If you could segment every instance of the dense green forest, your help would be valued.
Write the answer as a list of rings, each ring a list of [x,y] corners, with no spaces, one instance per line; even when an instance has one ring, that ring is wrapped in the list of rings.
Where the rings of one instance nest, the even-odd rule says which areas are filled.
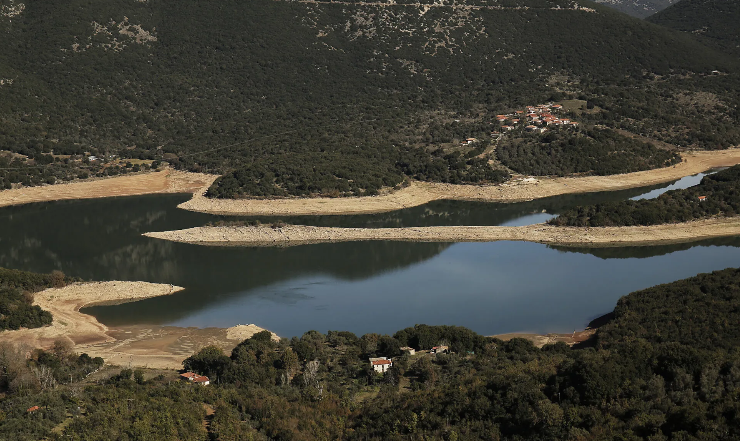
[[[30,328],[40,327],[52,323],[52,317],[50,313],[43,310],[38,306],[32,306],[33,300],[33,293],[51,287],[61,287],[74,280],[57,271],[47,275],[15,270],[0,268],[0,331],[9,329]]]
[[[407,177],[446,182],[496,182],[506,178],[506,172],[490,168],[487,156],[464,158],[471,151],[460,143],[471,136],[485,141],[496,128],[494,115],[529,104],[573,98],[585,99],[598,108],[582,122],[626,129],[682,146],[719,148],[740,143],[738,62],[695,42],[690,36],[638,20],[592,3],[567,0],[532,0],[470,1],[455,5],[366,4],[228,0],[217,5],[194,1],[87,1],[0,0],[0,150],[23,155],[24,166],[0,167],[3,185],[30,185],[133,170],[137,161],[164,161],[179,169],[225,174],[208,193],[215,197],[372,194],[380,187],[400,186]],[[87,153],[109,161],[96,168],[83,163]],[[716,69],[728,74],[720,77],[708,75]]]
[[[108,177],[149,170],[158,166],[154,162],[148,163],[135,163],[123,160],[108,161],[96,160],[90,161],[89,157],[56,157],[50,154],[39,153],[35,151],[29,151],[27,157],[16,156],[11,159],[8,155],[4,155],[0,151],[0,190],[14,188],[14,185],[31,186],[60,183],[80,179],[87,179],[91,177]]]
[[[559,342],[539,349],[526,340],[515,339],[505,342],[458,327],[417,325],[390,335],[368,334],[360,337],[348,332],[308,333],[290,340],[272,341],[269,332],[259,333],[238,345],[229,356],[211,346],[184,360],[185,367],[210,376],[213,383],[205,387],[174,380],[174,375],[153,376],[144,371],[125,369],[107,379],[79,382],[102,361],[73,355],[61,344],[49,351],[35,351],[30,358],[10,345],[0,343],[0,364],[7,393],[0,400],[0,438],[18,440],[57,439],[98,440],[188,440],[441,439],[446,440],[479,439],[543,440],[558,439],[636,439],[665,440],[732,439],[740,438],[740,409],[737,386],[740,382],[739,336],[735,325],[740,319],[740,269],[727,269],[629,294],[618,301],[611,321],[600,328],[591,343],[575,349]],[[367,358],[373,356],[393,356],[393,365],[385,374],[373,373]],[[436,344],[448,344],[451,354],[432,354],[425,350]],[[401,355],[400,347],[409,345],[418,351],[415,355]],[[71,371],[73,382],[64,381]]]
[[[624,136],[612,130],[595,128],[576,132],[572,129],[551,130],[542,134],[523,132],[517,135],[504,138],[497,147],[496,155],[503,164],[517,172],[530,175],[556,175],[561,176],[577,173],[583,174],[606,175],[639,171],[669,166],[682,161],[677,153],[659,149],[647,143]]]
[[[614,226],[649,225],[684,222],[716,216],[736,216],[740,211],[740,166],[734,166],[703,178],[700,184],[686,189],[668,191],[653,199],[619,201],[579,207],[567,211],[547,222],[552,225],[563,226],[588,226],[593,227]]]
[[[646,18],[670,6],[680,0],[595,0],[596,2],[615,9],[619,11],[638,18]]]
[[[691,34],[700,41],[708,46],[724,51],[740,58],[740,28],[737,24],[740,20],[740,2],[729,0],[682,0],[670,7],[649,17],[646,21]]]

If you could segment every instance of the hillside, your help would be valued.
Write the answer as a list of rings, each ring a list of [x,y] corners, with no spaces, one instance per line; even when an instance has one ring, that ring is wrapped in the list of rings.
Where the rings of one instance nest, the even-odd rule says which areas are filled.
[[[736,57],[740,57],[740,27],[738,23],[740,19],[740,3],[732,0],[682,0],[674,5],[648,18],[647,21],[683,32],[691,34],[700,41],[708,46],[721,50]]]
[[[596,2],[612,8],[616,10],[637,18],[646,18],[670,6],[680,0],[593,0]]]
[[[740,269],[726,269],[632,293],[620,299],[609,321],[596,331],[594,339],[573,348],[561,341],[538,349],[528,340],[515,338],[508,341],[482,336],[462,327],[416,325],[389,335],[367,334],[360,337],[345,331],[307,332],[302,336],[275,342],[267,330],[239,343],[228,355],[215,346],[207,347],[182,362],[185,369],[209,376],[210,386],[201,386],[177,379],[177,372],[105,368],[99,372],[103,359],[74,354],[63,344],[30,353],[0,341],[0,412],[0,438],[13,440],[64,439],[105,440],[115,439],[204,440],[212,439],[289,440],[337,439],[358,440],[402,440],[415,439],[468,440],[639,439],[662,440],[737,439],[740,435],[737,395],[740,367],[738,321],[740,317]],[[374,372],[370,357],[387,357],[385,373]],[[413,354],[403,353],[404,346],[415,349]],[[430,351],[441,344],[449,350]]]
[[[715,217],[736,217],[740,211],[740,166],[734,166],[703,178],[700,184],[684,189],[668,191],[654,199],[632,200],[609,202],[593,205],[580,206],[566,211],[557,217],[547,222],[552,225],[565,226],[586,226],[591,227],[653,225],[684,222]]]
[[[500,131],[494,116],[527,105],[579,98],[590,111],[572,110],[583,124],[624,128],[682,146],[718,148],[740,143],[737,113],[737,65],[685,36],[595,5],[566,0],[494,0],[447,4],[403,4],[257,0],[248,2],[229,0],[220,3],[116,0],[101,2],[74,0],[61,2],[2,0],[0,67],[0,143],[3,185],[52,183],[70,179],[130,172],[167,162],[177,168],[227,174],[212,187],[211,196],[358,195],[401,184],[405,177],[455,183],[498,182],[507,178],[508,171],[489,167],[491,134]],[[460,147],[466,138],[477,138],[478,145]],[[705,75],[714,70],[731,73],[720,78]]]

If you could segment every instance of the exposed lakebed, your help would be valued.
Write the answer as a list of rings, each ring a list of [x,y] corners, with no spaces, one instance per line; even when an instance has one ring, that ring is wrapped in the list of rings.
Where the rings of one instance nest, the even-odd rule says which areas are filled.
[[[311,330],[348,330],[360,334],[368,332],[391,332],[416,323],[462,325],[484,334],[520,331],[537,332],[567,332],[584,326],[590,319],[612,309],[617,299],[627,292],[738,264],[740,260],[740,238],[733,238],[670,246],[605,249],[556,248],[532,243],[510,242],[443,244],[439,243],[377,242],[321,244],[284,248],[236,248],[204,247],[157,240],[139,236],[144,232],[186,228],[228,218],[178,210],[175,205],[187,199],[188,195],[159,195],[45,203],[0,209],[0,266],[44,272],[59,269],[70,275],[92,280],[138,280],[173,284],[187,288],[178,294],[121,305],[85,309],[107,325],[142,324],[225,327],[252,322],[287,337]],[[632,198],[658,189],[654,187],[613,192],[562,196],[515,204],[493,204],[441,200],[419,207],[374,215],[283,217],[286,222],[319,226],[386,227],[449,225],[521,225],[538,222],[575,205]],[[687,178],[678,185],[694,185],[697,178]],[[260,217],[261,222],[272,222],[277,219]]]

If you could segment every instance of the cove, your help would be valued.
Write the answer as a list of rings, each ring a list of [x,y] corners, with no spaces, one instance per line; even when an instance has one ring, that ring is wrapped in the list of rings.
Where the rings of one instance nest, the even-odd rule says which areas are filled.
[[[0,209],[0,266],[48,273],[55,269],[88,280],[137,280],[176,284],[187,289],[175,295],[127,304],[85,309],[109,326],[143,324],[226,327],[242,323],[255,323],[288,338],[314,328],[322,332],[332,329],[356,332],[392,332],[417,323],[462,325],[484,334],[524,331],[535,332],[568,332],[584,326],[589,320],[612,309],[617,299],[631,291],[709,271],[737,265],[740,260],[740,240],[734,238],[674,246],[607,249],[569,249],[517,242],[451,244],[392,242],[322,244],[285,248],[217,248],[165,242],[140,236],[142,232],[185,228],[230,219],[175,209],[188,195],[157,195],[149,196],[44,203]],[[528,221],[526,217],[558,212],[579,204],[636,197],[654,188],[617,192],[562,196],[517,204],[489,204],[455,201],[438,201],[422,207],[375,215],[282,218],[289,223],[369,227],[462,224],[497,224]]]

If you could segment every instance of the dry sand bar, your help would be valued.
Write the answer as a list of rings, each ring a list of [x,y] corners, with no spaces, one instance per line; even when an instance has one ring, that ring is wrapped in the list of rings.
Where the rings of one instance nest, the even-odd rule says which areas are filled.
[[[173,294],[184,289],[175,285],[141,282],[112,281],[104,282],[75,283],[61,288],[52,288],[34,294],[34,304],[52,313],[52,325],[38,328],[2,331],[0,337],[2,341],[49,349],[58,339],[72,343],[75,351],[104,358],[107,363],[116,365],[170,369],[182,368],[182,360],[208,345],[217,345],[228,353],[236,344],[265,329],[253,324],[236,326],[229,328],[186,328],[170,326],[142,325],[109,328],[92,316],[79,312],[82,307],[96,305],[126,303],[149,298]],[[277,340],[278,336],[273,333],[273,339]]]
[[[369,197],[324,198],[246,199],[211,199],[203,195],[218,177],[217,175],[170,170],[61,184],[0,191],[0,207],[38,202],[152,194],[193,193],[193,198],[177,206],[186,210],[221,215],[285,216],[300,215],[340,215],[380,213],[418,206],[437,200],[457,200],[511,203],[567,194],[622,190],[632,188],[661,184],[706,171],[713,168],[740,164],[740,148],[718,151],[682,152],[683,162],[672,167],[610,176],[567,177],[557,178],[542,177],[514,180],[499,185],[461,185],[421,182],[414,181],[408,187],[382,195]]]
[[[154,194],[193,193],[208,187],[218,176],[170,170],[165,170],[157,172],[143,173],[116,177],[73,182],[69,183],[34,187],[28,187],[0,191],[0,207],[61,200],[69,200]]]
[[[422,205],[439,199],[513,203],[566,194],[621,190],[665,183],[719,167],[740,164],[740,148],[719,151],[682,152],[683,162],[671,167],[619,175],[579,177],[541,178],[512,181],[497,185],[460,185],[420,182],[413,182],[406,188],[384,195],[369,197],[325,198],[245,199],[238,200],[205,198],[206,187],[195,193],[192,199],[177,206],[187,210],[222,215],[256,215],[269,216],[366,214],[392,211]]]
[[[618,246],[660,244],[686,242],[704,239],[740,235],[740,217],[731,217],[653,226],[607,227],[592,228],[584,227],[557,227],[544,224],[516,227],[488,226],[453,226],[390,228],[347,228],[300,226],[289,226],[274,228],[268,226],[218,227],[199,227],[174,231],[146,233],[144,236],[184,243],[219,246],[289,246],[315,243],[361,241],[375,240],[380,241],[459,242],[525,241],[549,244],[580,246]]]

